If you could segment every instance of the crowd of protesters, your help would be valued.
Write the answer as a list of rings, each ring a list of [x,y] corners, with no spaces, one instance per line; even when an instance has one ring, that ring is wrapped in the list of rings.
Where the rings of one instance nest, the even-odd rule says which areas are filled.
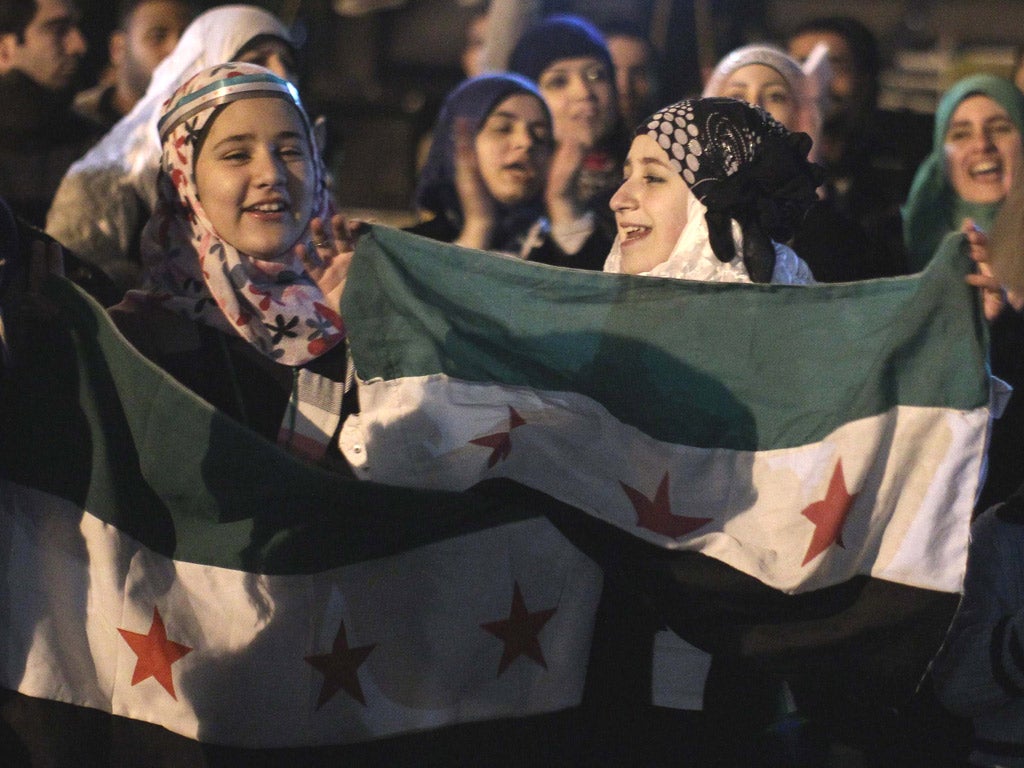
[[[700,94],[665,94],[658,54],[640,26],[622,20],[599,27],[579,15],[532,17],[494,31],[484,10],[468,25],[463,80],[444,100],[416,183],[417,235],[556,266],[707,281],[803,284],[889,278],[922,270],[945,235],[961,231],[974,254],[991,336],[991,370],[1013,387],[1024,387],[1024,295],[1001,284],[988,265],[988,234],[1012,187],[1024,153],[1024,97],[1012,80],[982,72],[953,85],[938,104],[932,146],[901,147],[892,115],[877,108],[881,56],[871,31],[848,17],[805,21],[775,42],[755,42],[723,55]],[[110,69],[93,88],[76,93],[72,84],[88,45],[73,0],[0,0],[0,194],[23,224],[43,230],[66,248],[69,276],[78,275],[141,352],[225,413],[310,460],[347,473],[335,439],[344,416],[356,409],[341,318],[335,313],[356,234],[332,208],[330,171],[321,160],[323,129],[297,98],[297,43],[283,22],[256,6],[226,5],[202,13],[188,0],[125,0],[108,42]],[[963,605],[926,688],[948,764],[1024,766],[1024,581],[1021,557],[1024,410],[1015,395],[993,429]],[[740,734],[700,716],[714,659],[661,626],[655,616],[649,627],[651,677],[640,733],[650,737],[640,765],[830,765],[841,746],[812,727],[790,735],[792,764],[777,755],[779,730]],[[736,161],[770,168],[768,189],[713,192],[735,169],[711,162],[728,150]],[[273,297],[274,307],[312,329],[309,339],[272,333],[274,320],[242,298],[246,291]],[[855,765],[888,765],[897,751],[877,743],[853,745]],[[300,435],[294,430],[295,410],[328,397],[328,414]],[[739,140],[733,147],[702,131],[711,114]],[[974,719],[976,741],[953,738]],[[787,206],[772,208],[775,189],[787,188]],[[674,126],[695,126],[681,141]]]

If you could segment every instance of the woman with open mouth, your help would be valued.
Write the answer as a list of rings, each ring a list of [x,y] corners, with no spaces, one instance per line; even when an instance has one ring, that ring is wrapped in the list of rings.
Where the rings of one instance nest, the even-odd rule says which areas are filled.
[[[710,281],[803,284],[814,281],[807,265],[784,244],[816,198],[815,188],[820,181],[820,169],[807,159],[811,139],[804,133],[791,133],[763,110],[731,98],[709,97],[683,100],[651,116],[638,127],[625,163],[623,182],[610,201],[619,232],[605,265],[605,271]]]
[[[784,243],[817,199],[816,188],[821,181],[821,170],[807,159],[811,140],[805,133],[791,133],[762,109],[732,98],[708,97],[683,100],[652,115],[638,126],[624,168],[624,181],[610,200],[619,231],[604,268],[608,272],[702,281],[801,284],[814,282],[808,266]],[[675,731],[716,754],[729,754],[722,764],[748,765],[752,738],[731,727],[720,733],[703,697],[713,658],[664,627],[654,632],[649,719]],[[744,702],[773,698],[775,691],[751,673]],[[613,605],[631,603],[606,579],[605,599]]]
[[[1022,153],[1022,131],[1024,127],[1024,98],[1013,83],[1000,77],[982,74],[960,80],[944,94],[937,109],[932,152],[919,167],[903,210],[903,230],[909,265],[913,271],[920,271],[931,258],[940,241],[951,232],[959,230],[967,218],[984,231],[989,230],[1012,182],[1012,170]]]
[[[914,272],[925,267],[943,238],[952,232],[963,231],[973,240],[986,237],[1013,183],[1013,172],[1021,160],[1024,125],[1024,97],[1010,80],[982,73],[959,80],[943,95],[936,112],[932,152],[919,167],[902,213],[904,238],[909,266]],[[986,315],[991,321],[990,359],[993,373],[1017,390],[1001,417],[993,423],[987,477],[976,507],[980,511],[1004,499],[1024,481],[1024,442],[1019,438],[1024,428],[1024,400],[1019,393],[1024,386],[1024,317],[1003,299],[993,309],[986,300]]]
[[[579,226],[575,215],[547,202],[545,193],[553,147],[551,114],[534,83],[515,74],[484,74],[463,82],[448,95],[438,117],[429,153],[417,185],[416,203],[425,220],[408,229],[416,234],[477,249],[497,251],[540,262],[574,267],[579,260],[600,265],[612,239],[592,226]]]
[[[344,326],[339,314],[340,297],[353,247],[344,219],[332,213],[323,164],[310,123],[294,85],[259,65],[231,62],[203,70],[178,88],[161,110],[159,129],[163,151],[156,207],[141,236],[146,287],[131,291],[109,312],[120,329],[139,351],[222,412],[304,458],[343,471],[348,467],[333,440],[351,398],[346,399],[347,360]]]

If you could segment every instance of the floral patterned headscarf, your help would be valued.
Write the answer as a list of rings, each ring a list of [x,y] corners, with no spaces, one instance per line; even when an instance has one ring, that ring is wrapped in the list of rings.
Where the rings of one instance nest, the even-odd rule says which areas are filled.
[[[258,65],[231,62],[203,70],[176,90],[162,109],[159,128],[163,150],[157,206],[142,235],[142,256],[151,296],[186,316],[227,333],[237,333],[266,356],[283,365],[300,366],[325,353],[344,338],[344,327],[336,308],[329,307],[319,287],[295,256],[287,252],[274,261],[256,259],[241,252],[215,232],[199,199],[195,182],[195,153],[220,106],[245,98],[281,98],[295,107],[305,126],[313,163],[314,202],[312,215],[327,221],[332,213],[324,166],[306,114],[294,86]],[[308,226],[300,240],[314,253]]]

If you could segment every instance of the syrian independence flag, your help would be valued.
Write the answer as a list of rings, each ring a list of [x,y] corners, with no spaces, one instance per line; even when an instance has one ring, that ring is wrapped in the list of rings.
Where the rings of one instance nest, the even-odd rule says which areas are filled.
[[[681,635],[709,650],[754,658],[787,673],[836,663],[839,645],[869,657],[873,649],[914,645],[908,680],[916,681],[943,633],[962,581],[971,511],[977,490],[989,418],[984,326],[973,290],[962,279],[972,264],[955,236],[947,240],[926,272],[918,276],[845,284],[793,286],[706,283],[563,270],[438,244],[388,229],[373,228],[359,244],[342,305],[359,380],[360,414],[347,420],[342,437],[344,452],[367,480],[457,491],[499,478],[525,486],[524,499],[556,498],[566,506],[553,520],[608,570],[635,581]],[[931,632],[918,646],[900,631]]]
[[[42,731],[36,717],[11,717],[4,704],[7,732],[0,728],[0,748],[6,743],[62,744],[74,764],[97,764],[83,755],[114,726],[151,723],[197,742],[255,749],[347,744],[483,721],[565,710],[581,701],[601,572],[542,516],[491,496],[394,488],[348,479],[304,463],[211,408],[131,349],[98,306],[64,280],[47,285],[46,309],[20,325],[8,316],[8,331],[19,336],[13,363],[0,378],[0,569],[0,682],[21,705],[63,701],[60,731]],[[152,754],[132,764],[158,764]]]

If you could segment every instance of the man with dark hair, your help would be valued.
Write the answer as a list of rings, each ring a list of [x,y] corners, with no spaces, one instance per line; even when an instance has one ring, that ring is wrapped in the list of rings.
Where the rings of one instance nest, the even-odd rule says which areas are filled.
[[[805,62],[818,44],[826,45],[829,76],[820,142],[820,162],[826,169],[826,192],[840,211],[861,225],[870,242],[869,252],[865,255],[867,275],[873,277],[901,274],[907,271],[898,209],[905,199],[914,173],[930,145],[931,117],[879,110],[877,105],[881,59],[875,36],[865,25],[853,18],[838,16],[811,19],[797,26],[787,37],[788,52],[798,61]]]
[[[661,75],[657,52],[645,31],[637,22],[624,19],[615,19],[602,24],[601,28],[614,64],[618,98],[620,110],[629,127],[634,127],[643,119],[662,106],[660,93]]]
[[[844,147],[832,144],[861,131],[876,108],[879,86],[880,58],[876,39],[869,29],[854,19],[847,17],[825,17],[804,22],[789,35],[788,44],[790,54],[800,62],[804,62],[819,43],[827,46],[830,75],[825,113],[825,162],[837,159]]]
[[[0,191],[17,214],[35,225],[42,226],[49,203],[65,170],[100,134],[99,126],[71,111],[75,76],[88,46],[78,26],[79,14],[72,0],[0,0],[0,125]]]
[[[108,55],[110,63],[110,76],[97,85],[78,94],[75,99],[75,109],[108,129],[129,111],[145,93],[154,69],[174,48],[182,32],[195,15],[195,8],[191,0],[123,0],[119,9],[117,27],[108,38]]]

